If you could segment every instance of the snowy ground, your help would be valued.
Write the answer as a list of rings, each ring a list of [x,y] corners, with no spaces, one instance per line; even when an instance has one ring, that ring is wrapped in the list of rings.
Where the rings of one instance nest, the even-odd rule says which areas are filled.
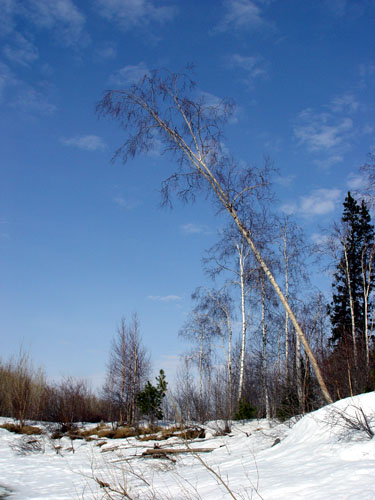
[[[93,481],[92,475],[107,483],[115,484],[117,480],[127,482],[129,498],[170,500],[199,499],[207,500],[236,499],[291,500],[298,499],[315,500],[344,499],[375,500],[375,438],[369,439],[364,432],[348,430],[340,413],[344,411],[355,422],[363,418],[358,408],[362,408],[375,431],[375,392],[343,400],[304,417],[293,426],[259,421],[243,424],[235,424],[229,436],[213,437],[213,431],[208,433],[208,438],[193,443],[191,447],[215,448],[212,452],[199,455],[214,472],[203,466],[196,456],[189,454],[175,456],[176,463],[165,459],[137,458],[145,448],[153,448],[154,442],[143,442],[133,439],[107,441],[106,445],[99,447],[96,442],[74,441],[72,451],[72,442],[66,438],[61,439],[61,452],[57,454],[48,438],[43,438],[41,451],[20,456],[17,446],[21,437],[0,428],[0,484],[12,491],[9,500],[94,500],[105,498],[104,491]],[[174,439],[156,443],[162,447],[183,446]],[[215,471],[230,489],[231,494],[215,475]]]

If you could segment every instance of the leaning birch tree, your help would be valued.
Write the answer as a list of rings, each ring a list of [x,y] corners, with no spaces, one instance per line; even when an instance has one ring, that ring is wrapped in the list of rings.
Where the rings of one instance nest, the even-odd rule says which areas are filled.
[[[194,199],[199,188],[211,192],[220,207],[230,215],[256,258],[287,312],[304,347],[314,370],[324,398],[328,403],[332,401],[316,359],[309,345],[306,337],[296,317],[275,278],[262,256],[258,247],[255,236],[246,224],[247,217],[251,214],[260,188],[267,182],[267,168],[259,169],[238,164],[227,154],[222,146],[222,129],[235,108],[232,102],[223,100],[213,105],[207,102],[204,94],[198,91],[188,75],[161,70],[148,73],[138,82],[125,89],[107,91],[97,106],[98,115],[111,117],[117,120],[126,133],[126,138],[113,157],[121,157],[125,162],[137,154],[150,152],[157,142],[164,146],[164,152],[172,154],[176,160],[177,168],[162,184],[162,193],[166,202],[170,200],[171,189],[183,200]]]

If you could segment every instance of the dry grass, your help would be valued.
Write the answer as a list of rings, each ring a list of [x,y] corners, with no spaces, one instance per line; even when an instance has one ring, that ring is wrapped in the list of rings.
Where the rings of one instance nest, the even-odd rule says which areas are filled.
[[[38,435],[42,434],[42,431],[39,427],[27,425],[21,426],[16,424],[10,423],[5,423],[1,425],[0,426],[0,427],[17,434],[32,435]]]

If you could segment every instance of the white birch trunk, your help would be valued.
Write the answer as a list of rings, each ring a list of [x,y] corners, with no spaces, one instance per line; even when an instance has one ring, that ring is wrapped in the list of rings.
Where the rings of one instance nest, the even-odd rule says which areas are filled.
[[[268,370],[267,347],[267,327],[265,319],[265,287],[264,276],[261,277],[262,285],[262,314],[261,318],[262,328],[262,342],[263,346],[262,359],[262,368],[263,392],[265,404],[266,416],[267,420],[271,418],[271,415],[268,390],[268,375],[267,370]]]
[[[366,246],[362,252],[361,262],[362,272],[363,289],[364,303],[364,316],[365,326],[364,337],[365,341],[366,361],[366,365],[367,369],[369,368],[370,360],[369,335],[368,316],[368,304],[369,296],[371,285],[372,265],[375,247],[373,247],[371,251],[368,265],[366,267],[364,260],[365,260],[364,256],[367,250]]]
[[[354,363],[357,368],[357,350],[356,333],[355,316],[353,296],[352,291],[350,271],[349,266],[348,255],[346,246],[345,241],[343,245],[344,249],[345,265],[345,269],[347,280],[349,296],[350,309],[351,315],[351,321],[352,341],[353,347]]]
[[[283,252],[284,257],[285,291],[285,297],[288,302],[289,296],[289,278],[288,274],[289,270],[289,260],[287,252],[287,228],[285,223],[283,239],[284,243]],[[290,379],[289,370],[289,315],[287,311],[285,311],[285,358],[286,380],[287,386],[289,383],[289,377]]]
[[[245,361],[246,341],[247,328],[246,309],[246,305],[245,298],[246,294],[245,289],[245,280],[244,271],[245,261],[243,249],[243,243],[241,246],[237,245],[238,254],[239,256],[240,278],[241,300],[242,331],[241,341],[240,362],[240,373],[239,380],[238,397],[238,401],[240,401],[242,397],[244,376],[244,367]]]
[[[296,335],[296,364],[297,390],[297,394],[299,405],[299,410],[304,412],[304,398],[302,370],[302,362],[301,343],[300,338]]]

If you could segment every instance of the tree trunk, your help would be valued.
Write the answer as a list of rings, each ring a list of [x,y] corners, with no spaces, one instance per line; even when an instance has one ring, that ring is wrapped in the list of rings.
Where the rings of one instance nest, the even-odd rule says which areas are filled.
[[[262,334],[262,343],[263,347],[262,356],[262,370],[263,392],[264,400],[265,402],[266,418],[269,419],[271,418],[270,404],[269,400],[268,385],[268,376],[267,342],[267,327],[265,317],[265,287],[264,276],[261,277],[262,285],[262,292],[261,290],[262,298],[262,310],[261,314]]]
[[[239,380],[238,397],[238,401],[240,401],[242,397],[244,376],[244,371],[245,357],[246,345],[247,323],[246,317],[245,286],[244,266],[245,264],[244,260],[243,247],[243,243],[241,246],[237,245],[238,254],[239,256],[240,278],[241,300],[241,306],[242,328],[241,344],[240,359],[240,371]]]
[[[299,411],[304,412],[304,393],[303,388],[302,365],[301,342],[299,336],[296,336],[296,372],[296,376],[297,394],[299,405]]]
[[[349,267],[348,254],[346,246],[344,241],[344,245],[345,269],[347,280],[350,306],[351,320],[352,339],[354,362],[356,368],[357,366],[357,352],[356,331],[355,316],[353,296],[352,291],[350,271]]]

